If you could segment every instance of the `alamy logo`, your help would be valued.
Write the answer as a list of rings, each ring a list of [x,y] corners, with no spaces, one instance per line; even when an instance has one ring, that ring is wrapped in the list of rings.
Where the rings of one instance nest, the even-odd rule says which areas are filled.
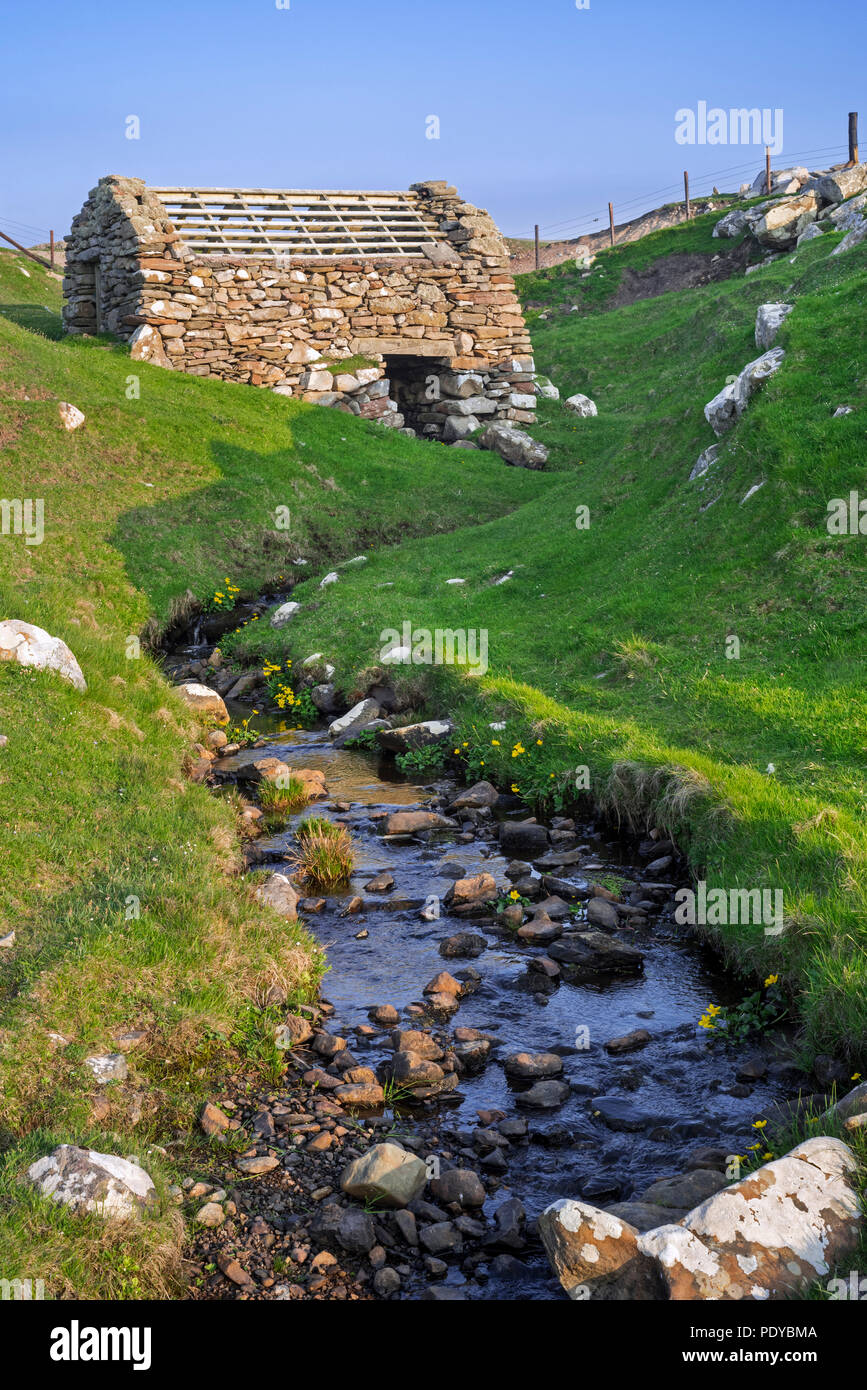
[[[56,1362],[131,1362],[134,1370],[148,1370],[151,1365],[151,1351],[152,1333],[150,1327],[105,1327],[81,1326],[77,1319],[73,1319],[68,1327],[56,1326],[51,1332],[50,1359]]]
[[[717,888],[709,890],[705,881],[698,881],[697,889],[679,888],[675,894],[676,908],[674,918],[679,925],[758,925],[775,929],[771,934],[778,934],[783,924],[783,895],[781,889],[731,889]]]
[[[858,1271],[850,1270],[848,1280],[841,1278],[831,1279],[826,1286],[829,1295],[832,1300],[838,1300],[863,1301],[867,1300],[867,1277],[859,1276]]]
[[[40,545],[44,538],[44,499],[5,499],[0,499],[0,532],[4,535],[24,535],[26,545]]]
[[[44,1281],[40,1279],[33,1280],[29,1278],[22,1279],[17,1278],[12,1280],[0,1279],[0,1301],[43,1301],[45,1297],[45,1290]]]
[[[401,629],[386,629],[380,633],[380,659],[384,664],[455,665],[468,668],[473,675],[484,675],[488,668],[488,629],[413,629],[412,622],[404,621]]]
[[[675,141],[682,145],[757,145],[768,146],[774,156],[780,155],[783,147],[783,110],[766,108],[709,108],[706,101],[698,101],[696,109],[682,108],[675,113]]]
[[[832,535],[867,535],[867,498],[861,499],[858,492],[853,489],[847,498],[833,498],[827,504],[827,532]]]

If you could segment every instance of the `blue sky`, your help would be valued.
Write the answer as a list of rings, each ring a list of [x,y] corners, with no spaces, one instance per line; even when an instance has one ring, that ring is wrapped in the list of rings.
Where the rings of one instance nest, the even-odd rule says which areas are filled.
[[[698,105],[783,109],[783,163],[812,150],[805,164],[828,163],[845,145],[847,111],[861,108],[862,147],[867,154],[867,98],[864,62],[867,7],[852,0],[818,4],[813,0],[590,0],[586,10],[567,0],[296,0],[282,10],[275,0],[150,0],[138,6],[113,0],[42,0],[42,4],[7,6],[3,19],[4,80],[0,98],[0,226],[30,244],[49,226],[61,234],[99,176],[110,172],[140,176],[153,184],[392,189],[434,176],[450,179],[467,199],[488,209],[508,235],[530,235],[537,220],[547,236],[586,231],[612,198],[619,221],[675,195],[686,167],[698,192],[718,170],[746,169],[719,179],[719,187],[733,186],[764,163],[760,146],[680,146],[675,140],[675,112]],[[139,117],[140,139],[126,139],[126,117]],[[440,139],[425,137],[429,116],[439,117]]]

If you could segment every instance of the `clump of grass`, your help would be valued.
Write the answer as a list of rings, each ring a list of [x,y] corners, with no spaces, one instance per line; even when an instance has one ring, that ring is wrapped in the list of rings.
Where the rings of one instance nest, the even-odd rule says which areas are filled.
[[[264,814],[266,824],[271,828],[282,825],[288,815],[303,808],[308,803],[308,794],[304,784],[297,776],[290,775],[286,781],[276,782],[263,782],[258,793],[260,806]]]
[[[322,816],[310,816],[298,827],[297,834],[299,850],[295,857],[296,877],[321,891],[329,892],[345,887],[348,883],[352,873],[354,860],[351,839],[345,827],[337,825]]]

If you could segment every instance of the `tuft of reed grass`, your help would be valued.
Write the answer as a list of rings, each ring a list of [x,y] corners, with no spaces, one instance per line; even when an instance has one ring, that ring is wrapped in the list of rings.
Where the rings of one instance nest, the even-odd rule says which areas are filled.
[[[291,774],[286,781],[278,783],[267,781],[261,784],[258,791],[259,804],[264,814],[266,823],[271,828],[283,824],[287,816],[307,805],[308,795],[304,782]]]
[[[299,825],[296,832],[299,848],[294,860],[296,878],[321,891],[329,892],[345,887],[349,882],[353,869],[354,859],[351,839],[345,827],[337,825],[322,816],[310,816]]]

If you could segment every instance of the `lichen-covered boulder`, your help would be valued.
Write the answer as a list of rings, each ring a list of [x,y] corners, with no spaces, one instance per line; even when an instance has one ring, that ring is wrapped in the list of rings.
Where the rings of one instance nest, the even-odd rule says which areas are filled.
[[[795,197],[783,199],[770,205],[760,219],[754,224],[753,233],[760,244],[775,250],[785,250],[795,245],[798,237],[810,223],[816,220],[821,202],[813,190],[808,190]]]
[[[815,189],[818,196],[823,202],[840,203],[867,189],[867,163],[861,163],[847,168],[838,169],[826,175],[819,177],[815,182]]]
[[[664,1296],[654,1258],[640,1251],[638,1231],[626,1221],[581,1201],[565,1199],[550,1205],[538,1218],[538,1230],[550,1262],[565,1292],[574,1301],[652,1299]]]
[[[846,1144],[826,1136],[817,1136],[715,1195],[690,1212],[679,1225],[664,1226],[645,1233],[639,1240],[639,1249],[656,1260],[670,1299],[771,1300],[790,1298],[856,1252],[863,1220],[856,1186],[857,1160]]]
[[[771,176],[771,192],[777,194],[788,194],[798,191],[803,184],[809,179],[809,172],[804,166],[793,166],[785,169],[772,171]],[[766,168],[761,168],[757,174],[749,190],[753,194],[761,194],[767,191],[767,173]]]
[[[164,348],[162,338],[157,328],[150,324],[141,324],[134,332],[130,341],[130,356],[132,360],[147,362],[160,367],[171,369],[172,364]]]
[[[860,227],[854,228],[848,232],[831,254],[835,256],[844,253],[859,244],[867,238],[867,220],[865,220]]]
[[[540,470],[548,460],[548,449],[533,439],[529,434],[505,422],[497,422],[488,426],[478,441],[483,448],[498,453],[508,464]]]
[[[255,896],[262,903],[270,907],[280,915],[288,919],[296,919],[299,897],[289,878],[285,875],[275,872],[270,874],[267,880],[256,889]]]
[[[229,717],[227,709],[223,699],[218,692],[202,684],[195,682],[185,682],[176,687],[177,692],[184,702],[197,714],[216,717],[220,722],[228,722]]]
[[[744,231],[748,224],[746,211],[739,209],[734,209],[729,212],[715,224],[712,234],[714,238],[732,239],[738,236]]]
[[[378,718],[380,714],[380,707],[374,699],[364,699],[356,704],[345,714],[331,723],[328,730],[330,738],[335,739],[347,734]]]
[[[554,1270],[571,1298],[767,1301],[789,1299],[855,1256],[864,1220],[857,1190],[857,1161],[850,1147],[836,1139],[819,1135],[708,1198],[678,1221],[653,1227],[642,1234],[615,1212],[606,1212],[582,1202],[563,1200],[548,1208],[539,1219],[540,1234]],[[657,1183],[644,1194],[648,1214],[671,1194],[672,1184]]]
[[[275,628],[281,628],[287,624],[301,608],[301,604],[296,601],[288,601],[279,606],[272,614],[270,618],[270,625]]]
[[[384,748],[395,753],[403,753],[438,744],[448,740],[453,731],[453,724],[448,720],[431,720],[392,729],[380,729],[377,735],[377,742]]]
[[[778,347],[771,349],[745,366],[734,381],[727,384],[704,408],[705,417],[717,436],[721,436],[734,425],[743,413],[752,396],[761,384],[778,370],[785,357],[785,350]]]
[[[794,310],[794,305],[780,302],[772,302],[758,306],[755,329],[755,340],[757,348],[762,352],[772,347],[780,328],[787,317]]]
[[[157,1194],[152,1179],[140,1166],[124,1158],[64,1144],[48,1155],[31,1164],[27,1173],[28,1179],[46,1196],[80,1214],[94,1212],[107,1218],[126,1219],[137,1217],[157,1202]]]
[[[63,429],[69,432],[73,432],[80,428],[85,422],[85,415],[79,408],[68,402],[60,402],[58,408],[59,417]]]
[[[15,619],[8,619],[0,622],[0,661],[14,661],[23,666],[31,666],[37,669],[53,670],[81,691],[86,691],[86,682],[78,662],[66,644],[37,626]]]
[[[567,398],[564,403],[566,409],[582,418],[591,418],[598,416],[598,410],[594,400],[581,393],[577,393]]]

